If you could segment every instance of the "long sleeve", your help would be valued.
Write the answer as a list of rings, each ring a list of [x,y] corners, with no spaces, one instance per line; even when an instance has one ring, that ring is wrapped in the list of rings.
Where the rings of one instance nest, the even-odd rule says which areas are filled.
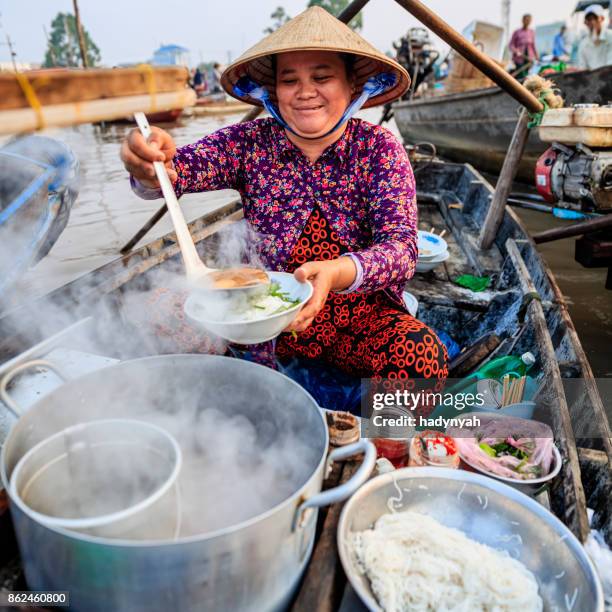
[[[244,125],[233,125],[215,132],[190,145],[183,146],[178,149],[173,161],[178,177],[174,187],[177,196],[188,193],[226,189],[237,189],[239,181],[239,175]]]
[[[239,184],[241,152],[246,124],[237,124],[217,131],[201,139],[195,143],[178,148],[173,163],[179,179],[173,185],[178,198],[185,193],[191,193],[227,189],[237,189]],[[157,189],[147,188],[131,176],[130,181],[132,189],[139,197],[150,200],[162,197],[161,191]]]
[[[368,220],[372,230],[373,246],[349,254],[357,263],[359,284],[355,282],[351,289],[363,292],[385,289],[391,285],[406,281],[414,275],[417,257],[417,208],[414,176],[407,155],[400,142],[389,132],[385,131],[371,157],[371,169],[368,177],[369,189]]]

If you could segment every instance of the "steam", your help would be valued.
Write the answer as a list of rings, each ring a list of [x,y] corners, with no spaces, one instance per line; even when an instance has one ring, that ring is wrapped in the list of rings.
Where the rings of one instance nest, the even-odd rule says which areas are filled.
[[[156,516],[148,518],[148,533],[172,539],[167,525],[180,524],[179,538],[200,535],[238,523],[261,514],[287,499],[309,480],[324,453],[322,423],[313,423],[313,406],[281,376],[248,364],[228,363],[255,368],[260,374],[227,374],[225,364],[214,374],[197,364],[177,365],[169,357],[164,367],[130,363],[130,375],[92,373],[83,389],[63,398],[61,388],[55,400],[38,405],[25,441],[12,447],[21,449],[8,459],[9,474],[25,450],[76,423],[113,418],[138,419],[162,427],[178,440],[184,460],[176,489],[172,489],[168,502],[156,507]],[[89,316],[90,323],[80,326],[62,346],[126,361],[151,355],[197,353],[224,354],[228,345],[190,322],[183,311],[184,301],[192,289],[186,280],[180,255],[175,256],[109,291],[113,279],[93,275],[79,281],[78,291],[71,295],[61,291],[38,300],[26,300],[0,319],[1,346],[6,359]],[[128,478],[137,461],[117,462],[109,472],[110,480],[101,479],[82,488],[79,506],[87,515],[95,516],[124,503],[145,497],[150,491],[151,479],[141,478],[143,490],[134,489],[139,479]],[[258,251],[261,242],[245,222],[229,224],[202,246],[206,264],[216,267],[229,267],[244,264],[265,268]],[[74,478],[54,482],[57,499],[70,499],[70,490],[79,485],[80,470],[74,470]],[[105,473],[102,466],[88,465],[88,474]],[[142,539],[142,533],[136,530],[120,537]],[[113,477],[118,486],[110,497],[103,490],[113,486]],[[112,460],[112,455],[99,458],[103,463]],[[119,482],[131,483],[123,492]],[[134,260],[122,273],[128,274]]]

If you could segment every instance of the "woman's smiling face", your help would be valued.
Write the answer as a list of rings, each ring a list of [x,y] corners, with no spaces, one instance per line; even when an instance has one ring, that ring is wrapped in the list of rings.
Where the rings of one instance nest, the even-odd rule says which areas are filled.
[[[351,100],[352,84],[348,76],[345,63],[339,53],[324,51],[299,51],[278,54],[276,64],[276,92],[280,113],[291,128],[301,135],[309,137],[316,137],[327,133],[338,121]]]

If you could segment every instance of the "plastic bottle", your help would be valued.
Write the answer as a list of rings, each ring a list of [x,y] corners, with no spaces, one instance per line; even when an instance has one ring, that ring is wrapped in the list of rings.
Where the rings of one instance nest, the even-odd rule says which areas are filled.
[[[484,365],[473,374],[477,379],[492,378],[492,379],[501,380],[503,376],[507,375],[518,378],[526,375],[527,371],[535,364],[535,357],[531,352],[527,352],[520,356],[508,355],[494,359]]]

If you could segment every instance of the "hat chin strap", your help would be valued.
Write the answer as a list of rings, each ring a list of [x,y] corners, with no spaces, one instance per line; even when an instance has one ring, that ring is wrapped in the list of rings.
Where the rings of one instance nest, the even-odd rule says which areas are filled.
[[[396,75],[392,73],[381,73],[369,78],[364,85],[362,93],[348,106],[339,120],[331,129],[321,136],[311,137],[303,136],[290,127],[270,99],[267,89],[246,76],[241,77],[233,87],[234,93],[241,97],[250,97],[261,102],[267,111],[281,126],[302,139],[315,140],[325,138],[334,132],[359,111],[368,99],[382,93],[395,86],[397,79]]]

